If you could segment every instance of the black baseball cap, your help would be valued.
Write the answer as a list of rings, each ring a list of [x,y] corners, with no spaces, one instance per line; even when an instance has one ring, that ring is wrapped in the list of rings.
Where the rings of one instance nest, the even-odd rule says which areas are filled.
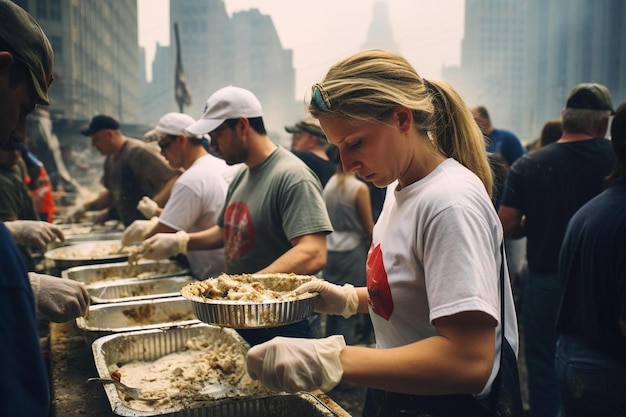
[[[604,85],[596,83],[583,83],[577,85],[571,90],[566,102],[566,108],[580,109],[613,111],[613,107],[611,97],[609,91]]]
[[[85,136],[91,136],[101,130],[108,129],[116,130],[120,128],[119,122],[111,116],[103,115],[98,115],[93,117],[89,125],[86,129],[81,130],[81,133]]]

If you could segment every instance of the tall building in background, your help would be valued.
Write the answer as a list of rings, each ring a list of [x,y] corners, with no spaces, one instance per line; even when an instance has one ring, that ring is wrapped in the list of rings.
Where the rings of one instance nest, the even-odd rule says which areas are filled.
[[[623,24],[626,19],[626,3],[622,0],[554,0],[547,2],[543,0],[466,0],[465,17],[465,34],[462,45],[461,66],[444,68],[443,77],[457,87],[468,104],[485,104],[489,110],[495,125],[512,130],[525,140],[531,140],[538,136],[544,123],[549,119],[558,118],[571,88],[580,82],[599,82],[609,87],[615,105],[626,100],[626,29]]]
[[[198,118],[203,110],[206,99],[216,90],[227,85],[234,85],[249,89],[256,94],[266,110],[264,118],[269,131],[278,135],[284,135],[283,126],[293,120],[299,109],[294,101],[295,79],[292,50],[283,49],[271,18],[255,9],[235,13],[229,18],[222,0],[179,0],[170,2],[170,39],[174,40],[173,29],[174,22],[178,24],[183,67],[191,92],[192,104],[183,111]],[[145,86],[143,120],[149,123],[156,122],[161,115],[173,111],[178,111],[174,93],[176,54],[175,48],[171,46],[158,46],[152,68],[153,79]]]
[[[378,1],[374,3],[372,20],[368,29],[367,37],[365,42],[361,47],[362,50],[376,48],[398,53],[398,46],[393,36],[392,26],[390,21],[387,2],[382,1]]]
[[[51,105],[49,109],[54,119],[86,120],[99,113],[106,113],[117,117],[123,122],[137,122],[140,116],[140,62],[137,25],[137,0],[116,0],[112,2],[93,0],[14,0],[36,18],[49,38],[53,47],[55,56],[54,81],[50,90]]]

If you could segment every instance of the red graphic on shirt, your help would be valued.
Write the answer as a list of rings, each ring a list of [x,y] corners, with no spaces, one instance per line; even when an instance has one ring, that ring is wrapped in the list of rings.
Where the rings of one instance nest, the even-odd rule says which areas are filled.
[[[224,243],[226,263],[236,260],[245,255],[254,247],[256,236],[254,225],[248,208],[246,204],[242,202],[237,202],[229,205],[226,209],[224,215]]]
[[[372,308],[373,312],[388,321],[394,309],[393,301],[383,261],[383,255],[380,245],[377,245],[370,250],[367,261],[367,274],[368,302]]]

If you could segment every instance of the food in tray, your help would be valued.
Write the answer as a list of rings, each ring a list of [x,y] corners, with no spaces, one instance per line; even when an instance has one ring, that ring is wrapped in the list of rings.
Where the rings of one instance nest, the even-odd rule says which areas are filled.
[[[123,256],[121,243],[117,242],[111,242],[111,243],[92,245],[93,244],[67,246],[59,248],[53,250],[55,254],[55,259],[67,260],[86,259],[100,259],[115,256]]]
[[[122,310],[122,314],[128,319],[130,324],[148,325],[150,324],[174,322],[188,320],[193,320],[194,316],[192,312],[169,311],[168,309],[159,309],[153,304],[141,304],[135,306],[129,307]]]
[[[205,280],[191,283],[182,288],[181,294],[187,298],[211,300],[217,300],[240,301],[254,303],[262,303],[268,301],[293,301],[309,297],[310,293],[297,294],[294,290],[303,283],[316,278],[315,276],[310,276],[282,273],[284,274],[248,274],[234,275],[222,274],[216,278],[209,278]]]
[[[140,387],[142,391],[153,397],[163,399],[146,401],[134,399],[119,389],[118,393],[127,407],[141,411],[150,411],[182,405],[189,406],[195,402],[201,402],[230,397],[239,397],[252,395],[269,394],[269,390],[249,377],[245,368],[245,348],[237,343],[230,343],[203,335],[188,338],[183,350],[167,354],[153,361],[133,361],[120,366],[110,364],[109,369],[111,377],[131,386]],[[220,395],[203,394],[203,388],[213,384],[221,384],[232,388]]]

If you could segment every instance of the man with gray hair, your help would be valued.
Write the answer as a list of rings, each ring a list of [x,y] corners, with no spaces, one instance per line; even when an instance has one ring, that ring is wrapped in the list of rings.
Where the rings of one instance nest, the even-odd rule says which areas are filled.
[[[0,222],[0,252],[3,258],[0,270],[0,340],[0,378],[4,381],[0,386],[0,415],[48,417],[50,396],[47,372],[41,350],[37,328],[37,315],[46,315],[57,321],[66,321],[86,313],[90,300],[85,289],[79,283],[39,274],[31,274],[31,283],[24,263],[14,239],[23,240],[42,247],[58,238],[63,239],[63,233],[57,228],[42,227],[44,222],[19,223],[14,222]],[[26,117],[36,105],[49,105],[48,88],[52,80],[53,52],[47,37],[32,16],[11,1],[0,0],[0,145],[23,143],[26,136]]]
[[[516,161],[509,171],[499,212],[506,238],[514,239],[526,236],[528,272],[521,309],[522,327],[528,376],[529,403],[533,417],[553,417],[557,415],[560,405],[554,362],[556,345],[555,323],[561,294],[561,284],[558,274],[559,253],[568,221],[580,207],[603,190],[605,178],[610,174],[614,164],[614,155],[610,142],[605,137],[609,119],[613,112],[610,94],[605,86],[595,83],[584,83],[576,86],[571,90],[561,115],[563,132],[562,136],[557,142],[525,155]]]

